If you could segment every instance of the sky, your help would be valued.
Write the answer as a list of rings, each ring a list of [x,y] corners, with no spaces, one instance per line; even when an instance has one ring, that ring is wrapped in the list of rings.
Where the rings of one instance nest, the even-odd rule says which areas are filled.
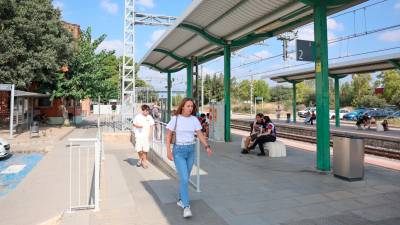
[[[330,63],[400,52],[400,0],[372,0],[328,17],[328,40],[335,41],[329,45],[329,53]],[[92,37],[96,38],[103,34],[107,35],[106,40],[101,44],[100,49],[115,50],[118,56],[123,55],[123,36],[124,0],[53,0],[53,5],[61,9],[63,20],[80,25],[81,29],[92,28]],[[290,70],[313,66],[313,64],[304,64],[304,62],[296,62],[294,53],[289,55],[289,59],[285,61],[278,55],[283,53],[282,42],[273,37],[259,44],[250,46],[233,53],[232,60],[232,76],[239,80],[248,79],[261,79],[261,77]],[[136,11],[145,13],[178,17],[182,15],[192,2],[191,0],[136,0]],[[151,26],[135,25],[136,62],[138,62],[161,36],[168,27]],[[165,89],[166,83],[166,75],[141,66],[139,76],[158,89]],[[203,74],[223,73],[223,58],[221,57],[202,65]],[[186,73],[184,69],[183,71],[173,74],[174,81],[173,90],[185,90]],[[297,33],[298,39],[313,40],[313,25],[309,24],[300,28]],[[296,47],[293,41],[289,45],[289,51],[293,51]],[[277,85],[272,81],[266,79],[271,86]],[[352,78],[348,77],[341,82],[347,81]]]

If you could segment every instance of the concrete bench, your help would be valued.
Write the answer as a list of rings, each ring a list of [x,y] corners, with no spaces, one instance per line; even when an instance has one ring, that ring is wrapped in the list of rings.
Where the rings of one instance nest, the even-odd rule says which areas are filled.
[[[286,157],[286,147],[282,141],[277,140],[274,142],[268,142],[264,143],[264,150],[267,151],[268,151],[268,156],[271,157]]]

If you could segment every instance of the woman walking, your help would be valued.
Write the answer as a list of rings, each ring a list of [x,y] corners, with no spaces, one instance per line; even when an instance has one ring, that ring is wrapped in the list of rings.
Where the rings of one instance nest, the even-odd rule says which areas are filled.
[[[193,216],[190,209],[189,198],[189,192],[188,188],[190,175],[195,158],[195,136],[196,134],[200,141],[204,145],[208,156],[211,156],[212,150],[208,144],[206,139],[203,134],[201,124],[195,115],[197,110],[195,103],[191,98],[186,98],[181,101],[175,114],[167,125],[166,143],[167,147],[167,156],[169,160],[174,161],[179,177],[179,198],[177,205],[183,209],[183,217],[186,218]],[[175,139],[175,143],[171,143],[171,139]],[[173,151],[171,151],[171,144],[173,144]]]

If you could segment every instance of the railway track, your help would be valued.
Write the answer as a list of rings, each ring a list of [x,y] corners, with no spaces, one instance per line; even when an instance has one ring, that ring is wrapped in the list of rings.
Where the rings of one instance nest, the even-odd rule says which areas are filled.
[[[400,160],[400,152],[393,151],[378,147],[373,146],[365,145],[365,153],[379,156],[389,158],[396,159]],[[283,138],[285,138],[300,141],[310,143],[316,143],[316,139],[315,137],[307,136],[303,136],[295,134],[284,132],[277,132],[277,136]],[[231,123],[231,128],[237,129],[239,130],[250,131],[250,130],[249,126],[240,125],[240,124]],[[330,143],[331,147],[333,144],[331,139]]]

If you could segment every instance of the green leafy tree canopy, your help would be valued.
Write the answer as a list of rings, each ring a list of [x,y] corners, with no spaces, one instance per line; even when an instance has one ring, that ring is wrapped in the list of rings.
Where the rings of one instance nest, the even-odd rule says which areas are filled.
[[[12,83],[21,89],[27,89],[34,80],[38,84],[50,84],[54,78],[54,74],[62,66],[66,64],[71,54],[72,44],[72,37],[63,27],[62,21],[60,19],[60,11],[54,8],[51,0],[27,0],[23,1],[15,0],[0,0],[0,83]]]

